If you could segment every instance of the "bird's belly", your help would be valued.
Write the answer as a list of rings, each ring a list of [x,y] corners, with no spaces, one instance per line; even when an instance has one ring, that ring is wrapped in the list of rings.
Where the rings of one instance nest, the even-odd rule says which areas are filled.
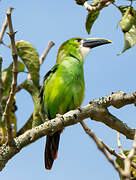
[[[72,110],[80,106],[83,100],[84,94],[84,86],[82,84],[78,84],[78,83],[76,84],[72,86],[72,85],[68,87],[66,87],[66,91],[65,89],[63,96],[62,94],[62,101],[59,106],[59,110],[58,108],[60,114],[63,114],[70,110]]]
[[[67,111],[75,109],[80,106],[83,100],[84,94],[84,80],[76,80],[74,79],[70,81],[65,81],[61,79],[59,80],[58,80],[56,84],[54,82],[54,88],[50,89],[50,91],[46,91],[47,95],[45,94],[46,109],[47,115],[48,113],[50,117],[53,118],[55,117],[57,113],[62,114],[66,113]],[[46,97],[48,97],[48,99],[46,99]]]

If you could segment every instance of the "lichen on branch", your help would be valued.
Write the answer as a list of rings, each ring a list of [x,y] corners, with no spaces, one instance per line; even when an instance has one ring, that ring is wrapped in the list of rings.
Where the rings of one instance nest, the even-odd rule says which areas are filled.
[[[94,100],[93,100],[87,105],[81,108],[77,108],[76,110],[72,110],[60,116],[46,122],[38,126],[27,131],[23,134],[19,136],[14,139],[15,143],[15,147],[11,147],[7,144],[4,144],[4,145],[0,147],[0,170],[2,170],[7,162],[24,147],[34,142],[40,138],[47,135],[51,135],[55,133],[57,131],[64,128],[64,127],[71,126],[80,122],[84,119],[89,118],[93,120],[101,122],[105,124],[111,128],[121,133],[129,139],[134,139],[135,131],[136,130],[129,127],[124,123],[113,115],[108,111],[107,107],[112,106],[119,108],[120,108],[128,104],[134,104],[136,101],[136,93],[128,94],[120,91],[111,94],[105,97]]]

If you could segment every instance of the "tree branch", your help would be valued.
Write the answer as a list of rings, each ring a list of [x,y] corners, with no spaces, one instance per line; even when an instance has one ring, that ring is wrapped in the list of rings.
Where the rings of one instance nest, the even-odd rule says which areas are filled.
[[[113,158],[111,156],[105,149],[103,144],[105,143],[102,143],[100,139],[90,130],[92,129],[89,129],[87,125],[83,122],[80,122],[80,123],[82,126],[84,130],[89,136],[90,137],[91,137],[96,144],[98,148],[105,156],[108,161],[112,164],[115,169],[116,170],[117,170],[119,174],[122,174],[122,170],[118,165],[116,162],[114,162]]]
[[[122,146],[120,140],[120,134],[121,133],[117,132],[117,139],[118,147],[120,151],[120,153],[125,159],[126,157],[126,155],[124,154]]]
[[[87,1],[85,1],[84,6],[86,9],[87,10],[90,12],[95,11],[99,11],[105,7],[109,6],[114,0],[99,0],[99,2],[97,6],[93,6],[88,4]]]
[[[23,148],[28,145],[34,142],[40,138],[47,135],[51,135],[55,133],[57,131],[64,128],[65,127],[73,125],[80,122],[84,119],[91,117],[93,120],[98,121],[104,123],[113,129],[119,131],[123,134],[128,138],[130,139],[134,139],[135,131],[135,129],[132,129],[125,124],[114,116],[109,113],[105,105],[109,106],[109,104],[115,104],[119,101],[121,103],[120,92],[117,92],[103,98],[100,98],[100,102],[98,102],[98,99],[93,101],[89,104],[83,107],[84,108],[79,108],[75,110],[72,110],[66,113],[60,117],[57,117],[51,120],[47,121],[39,126],[27,131],[23,134],[18,137],[15,138],[15,146],[11,148],[8,144],[4,144],[0,149],[0,170],[2,170],[5,165],[8,161],[10,159],[16,154]],[[121,96],[123,97],[122,102],[121,104],[125,106],[125,105],[132,103],[134,103],[136,98],[135,97],[135,93],[128,95],[122,92],[122,93],[126,95]],[[110,97],[112,102],[110,103],[109,102],[109,98],[107,97]],[[107,101],[104,100],[108,99]],[[116,103],[115,101],[116,98]]]
[[[18,66],[18,62],[17,58],[18,58],[16,49],[15,44],[15,39],[14,41],[15,33],[13,30],[11,17],[11,13],[10,8],[7,13],[7,19],[9,27],[9,32],[8,34],[10,38],[11,42],[12,55],[13,61],[13,80],[12,82],[10,94],[6,104],[5,110],[3,114],[6,124],[7,128],[7,141],[9,145],[9,146],[13,146],[14,144],[14,142],[12,134],[12,128],[10,123],[9,116],[10,108],[12,104],[14,99],[15,93],[17,82]]]
[[[131,104],[135,104],[136,100],[136,92],[134,92],[131,94],[126,94],[126,93],[122,91],[117,91],[119,92],[113,92],[109,95],[108,96],[99,98],[89,102],[91,103],[93,102],[99,105],[103,105],[101,106],[106,107],[112,106],[118,109],[126,105]]]
[[[6,16],[5,20],[1,29],[0,36],[0,43],[3,43],[2,38],[3,40],[3,37],[8,25],[8,21],[7,16]],[[11,13],[13,9],[14,8],[10,7],[9,8],[7,12]]]
[[[97,137],[88,127],[84,122],[80,122],[80,123],[82,126],[84,130],[89,136],[90,137],[91,137],[96,144],[99,150],[104,154],[107,159],[113,166],[118,172],[119,173],[121,177],[123,177],[124,180],[130,180],[131,178],[131,170],[130,168],[132,164],[132,167],[136,168],[135,162],[134,164],[132,161],[135,153],[136,147],[136,135],[135,133],[134,142],[132,148],[128,155],[129,156],[122,155],[122,154],[120,155],[114,151],[109,147],[102,142],[102,140]],[[116,156],[116,157],[124,162],[124,169],[121,168],[113,159],[110,155],[111,154]],[[120,143],[118,144],[120,145]],[[120,148],[120,146],[118,147]],[[121,150],[122,152],[122,149]]]
[[[136,134],[135,132],[134,141],[132,147],[132,148],[129,153],[127,157],[125,158],[124,163],[124,171],[123,176],[124,180],[130,180],[131,174],[131,169],[130,169],[132,162],[136,149]]]
[[[46,57],[50,49],[55,45],[53,41],[50,41],[47,47],[44,51],[39,60],[40,61],[40,65],[43,64],[44,60]]]

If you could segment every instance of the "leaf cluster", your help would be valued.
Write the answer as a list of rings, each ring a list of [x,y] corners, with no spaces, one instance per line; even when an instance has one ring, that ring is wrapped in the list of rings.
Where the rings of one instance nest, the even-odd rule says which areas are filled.
[[[120,20],[118,24],[120,24],[122,32],[123,32],[124,36],[124,46],[123,50],[119,53],[119,55],[126,51],[126,50],[131,48],[132,47],[136,44],[136,12],[134,8],[131,4],[127,6],[125,5],[118,6],[113,3],[112,3],[116,9],[117,8],[120,11],[122,15],[122,19]],[[93,11],[88,11],[87,18],[86,16],[86,21],[85,25],[87,33],[90,34],[92,29],[93,25],[100,15],[100,10],[95,11],[91,10]],[[100,2],[99,0],[95,0],[90,4],[93,8],[93,6],[97,7]]]
[[[10,122],[12,126],[12,131],[13,137],[15,137],[22,134],[23,133],[27,130],[42,123],[41,117],[40,116],[41,106],[39,98],[39,88],[40,90],[39,81],[40,77],[39,74],[40,66],[39,55],[37,51],[33,46],[31,43],[24,41],[18,41],[17,43],[16,41],[16,46],[17,54],[19,58],[18,65],[18,73],[28,71],[28,78],[23,81],[17,88],[17,92],[21,91],[23,89],[27,91],[31,96],[33,100],[34,106],[34,110],[32,114],[28,120],[21,129],[17,132],[17,118],[15,112],[17,108],[15,103],[16,101],[16,97],[14,97],[14,102],[11,106],[10,111],[9,117],[10,115]],[[4,112],[5,107],[11,88],[13,77],[13,71],[12,73],[13,67],[13,63],[11,63],[7,68],[1,71],[2,89],[2,103],[1,101],[2,106],[0,107],[2,112]],[[0,120],[0,145],[1,145],[6,142],[7,137],[7,133],[6,124],[3,117],[1,112]]]

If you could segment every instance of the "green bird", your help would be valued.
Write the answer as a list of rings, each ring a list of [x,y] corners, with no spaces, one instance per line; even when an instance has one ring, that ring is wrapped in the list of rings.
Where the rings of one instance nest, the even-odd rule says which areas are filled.
[[[65,42],[61,45],[58,52],[57,57],[56,63],[50,71],[45,75],[42,88],[41,89],[41,93],[40,93],[43,105],[44,105],[44,110],[47,115],[49,120],[55,118],[57,113],[62,115],[67,112],[67,111],[72,110],[80,106],[83,100],[84,94],[85,85],[84,78],[84,72],[83,68],[84,60],[86,56],[90,50],[91,49],[98,46],[106,44],[111,43],[111,41],[106,39],[100,38],[90,38],[86,39],[78,38],[71,38]],[[63,130],[60,130],[56,132],[52,135],[53,136],[47,135],[46,141],[45,154],[45,168],[49,170],[51,169],[54,161],[57,157],[57,154],[59,145],[60,135]]]

